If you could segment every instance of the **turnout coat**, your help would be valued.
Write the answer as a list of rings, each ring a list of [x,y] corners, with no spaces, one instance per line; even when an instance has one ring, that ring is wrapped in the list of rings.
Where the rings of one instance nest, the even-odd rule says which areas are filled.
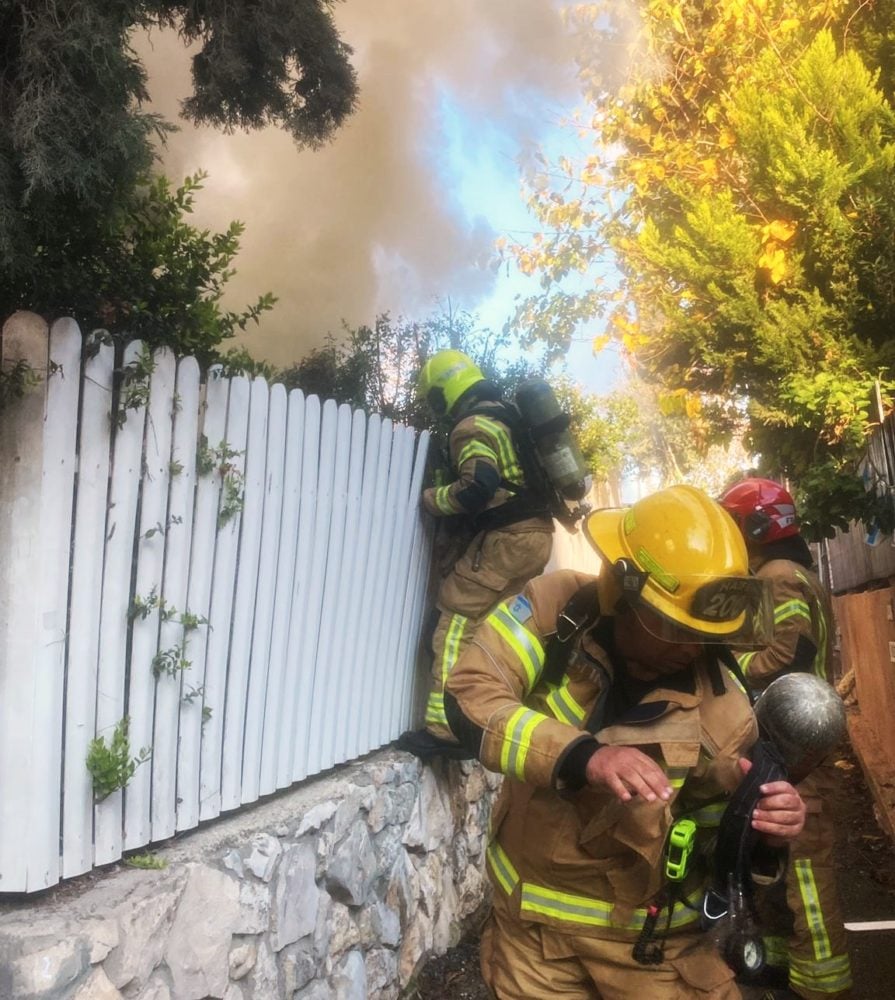
[[[637,938],[649,905],[665,886],[664,847],[670,824],[684,815],[697,823],[701,840],[708,840],[741,776],[737,760],[752,746],[758,734],[747,696],[731,673],[707,652],[691,668],[647,686],[622,684],[624,665],[613,649],[613,617],[604,615],[576,641],[561,678],[555,684],[544,675],[545,651],[560,614],[573,594],[594,578],[570,571],[560,571],[532,580],[519,595],[500,604],[482,623],[447,681],[448,718],[454,731],[488,768],[506,776],[493,816],[487,866],[499,903],[519,920],[545,924],[561,932],[625,940]],[[636,746],[663,766],[674,794],[669,801],[619,803],[611,793],[585,785],[584,768],[597,742]],[[696,864],[657,922],[661,935],[695,932],[706,872]]]

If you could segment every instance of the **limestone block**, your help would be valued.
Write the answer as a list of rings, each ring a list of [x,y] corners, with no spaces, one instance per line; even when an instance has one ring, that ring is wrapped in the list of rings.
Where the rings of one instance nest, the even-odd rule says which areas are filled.
[[[33,998],[61,995],[82,977],[89,967],[89,945],[85,938],[59,939],[57,935],[35,937],[30,940],[4,935],[0,947],[8,953],[19,953],[17,958],[10,962],[5,978],[9,985],[10,995],[18,1000],[29,1000]]]
[[[420,783],[420,790],[403,838],[403,843],[410,851],[433,852],[439,845],[451,840],[454,832],[452,816],[433,771],[429,769],[423,773]]]
[[[353,950],[341,960],[333,975],[332,980],[335,995],[342,1000],[367,1000],[371,994],[367,992],[366,967],[362,953],[357,950]]]
[[[404,987],[416,976],[424,961],[430,955],[432,944],[432,922],[421,909],[414,922],[407,928],[403,937],[398,955],[398,976],[400,985]]]
[[[136,1000],[171,1000],[171,991],[168,983],[166,982],[157,971],[136,997]]]
[[[224,867],[232,871],[241,878],[244,872],[243,861],[242,857],[239,851],[234,848],[228,851],[222,859]]]
[[[295,833],[296,838],[308,833],[319,831],[334,815],[339,804],[334,801],[327,801],[316,805],[305,811]]]
[[[245,977],[255,966],[257,959],[257,946],[250,942],[239,943],[229,952],[229,974],[231,980],[239,980]]]
[[[314,954],[318,964],[322,964],[329,954],[332,929],[331,913],[334,903],[326,892],[321,892],[316,924],[313,937],[314,947]]]
[[[318,970],[314,955],[311,946],[306,943],[300,943],[295,946],[290,946],[280,954],[280,963],[283,973],[284,995],[290,997],[298,990],[306,986],[316,977]]]
[[[341,903],[333,901],[330,915],[330,933],[329,956],[334,957],[340,956],[349,949],[359,944],[361,939],[359,929],[348,907]]]
[[[330,859],[325,878],[325,886],[334,899],[356,906],[360,905],[365,899],[376,870],[376,857],[364,822],[357,822],[335,849]]]
[[[398,965],[398,958],[396,953],[386,948],[373,948],[366,952],[365,958],[366,978],[367,988],[371,997],[381,997],[388,987],[397,987]]]
[[[102,968],[94,968],[85,983],[73,994],[72,1000],[122,1000],[122,995],[109,980]]]
[[[480,767],[472,769],[466,777],[465,784],[463,787],[464,796],[467,802],[472,803],[479,802],[487,791],[487,787],[484,774],[484,770]]]
[[[243,990],[248,1000],[283,1000],[284,994],[281,988],[280,979],[275,955],[267,942],[261,938],[258,946],[255,966],[248,978],[242,982]]]
[[[406,853],[402,852],[396,859],[390,874],[385,900],[386,904],[397,913],[402,924],[406,926],[415,916],[417,905],[419,878]]]
[[[277,862],[282,852],[282,847],[278,839],[269,834],[260,834],[253,839],[251,853],[245,861],[245,867],[258,878],[265,882],[269,882],[273,876]]]
[[[372,839],[375,853],[377,857],[377,878],[387,877],[399,856],[404,856],[406,852],[402,843],[403,827],[396,825],[387,826],[380,832],[374,835]]]
[[[304,990],[297,992],[294,996],[293,1000],[335,1000],[336,995],[327,984],[318,980],[309,986]]]
[[[478,866],[471,864],[464,870],[457,886],[458,905],[461,916],[468,916],[481,907],[485,898],[490,884],[482,871]]]
[[[230,876],[211,868],[197,865],[191,867],[190,877],[177,911],[165,954],[165,960],[170,970],[173,984],[173,1000],[203,1000],[207,997],[222,997],[227,987],[231,939],[239,914],[238,885]]]
[[[358,921],[361,937],[361,943],[368,947],[380,944],[389,947],[396,947],[400,939],[401,926],[397,912],[380,900],[376,899],[362,908]]]
[[[272,944],[275,951],[279,951],[287,945],[314,931],[321,894],[315,880],[316,866],[315,852],[309,844],[299,844],[288,847],[280,864],[274,891],[274,922]]]
[[[137,889],[115,907],[119,930],[119,943],[109,954],[104,963],[104,969],[115,986],[120,989],[127,986],[137,990],[147,982],[152,972],[161,962],[165,952],[169,932],[174,922],[177,908],[188,873],[177,871],[165,877],[154,873],[139,873],[156,877],[140,879]]]
[[[357,822],[361,815],[369,809],[373,802],[374,794],[371,788],[358,788],[352,785],[350,790],[335,812],[333,820],[333,831],[336,841],[341,840],[345,835]]]
[[[239,883],[239,912],[234,929],[234,934],[259,934],[267,932],[270,928],[271,916],[271,888],[265,884],[248,880]]]

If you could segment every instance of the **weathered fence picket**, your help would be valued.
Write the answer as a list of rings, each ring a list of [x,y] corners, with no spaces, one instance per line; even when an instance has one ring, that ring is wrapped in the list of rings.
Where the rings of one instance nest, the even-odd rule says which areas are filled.
[[[252,626],[249,684],[247,700],[241,787],[241,802],[246,803],[255,801],[259,794],[265,712],[269,684],[272,673],[270,664],[277,578],[288,557],[280,558],[280,533],[282,524],[287,406],[287,395],[283,385],[273,385],[270,391],[263,496],[262,528],[259,551],[259,567],[254,619]]]
[[[110,467],[111,394],[113,379],[114,352],[110,345],[103,345],[85,365],[79,425],[79,454],[70,607],[69,646],[66,676],[66,717],[63,778],[64,795],[62,825],[64,833],[62,875],[67,878],[88,871],[93,867],[93,791],[91,779],[85,764],[90,743],[96,735],[98,676],[102,598],[103,560]]]
[[[269,675],[266,696],[266,705],[259,784],[260,794],[270,794],[278,788],[281,761],[285,756],[286,701],[290,687],[286,671],[298,555],[303,538],[309,537],[311,528],[301,516],[301,494],[304,448],[297,445],[304,440],[306,401],[300,390],[292,390],[288,399],[287,439],[292,445],[285,457],[283,505],[281,519],[282,542],[280,547],[271,641]]]
[[[112,347],[102,346],[82,358],[82,334],[69,319],[54,324],[51,336],[38,318],[20,313],[3,327],[3,361],[25,358],[48,377],[18,404],[0,434],[0,723],[0,893],[36,891],[141,849],[392,740],[410,719],[414,669],[428,567],[429,532],[417,511],[427,436],[342,405],[213,370],[202,384],[197,361],[129,344],[116,377]],[[127,726],[130,758],[152,751],[126,784],[97,801],[86,761],[94,739],[109,748],[116,727]]]

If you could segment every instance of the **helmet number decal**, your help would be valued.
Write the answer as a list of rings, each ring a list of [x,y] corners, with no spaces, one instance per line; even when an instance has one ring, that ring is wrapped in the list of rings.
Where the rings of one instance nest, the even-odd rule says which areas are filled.
[[[748,578],[730,577],[708,583],[697,591],[694,596],[691,612],[694,616],[706,621],[725,622],[733,621],[740,616],[756,601],[756,581]]]

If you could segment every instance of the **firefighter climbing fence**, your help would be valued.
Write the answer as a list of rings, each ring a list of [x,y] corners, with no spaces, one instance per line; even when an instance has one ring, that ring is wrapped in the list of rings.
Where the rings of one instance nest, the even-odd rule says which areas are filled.
[[[73,320],[58,320],[50,331],[32,314],[18,314],[3,328],[3,362],[7,367],[20,358],[48,376],[0,416],[0,894],[35,891],[169,837],[387,743],[411,722],[416,655],[428,573],[429,531],[417,512],[428,437],[393,422],[256,379],[201,376],[196,361],[130,343],[116,373],[111,346],[101,346],[82,364],[82,335]],[[145,747],[148,759],[101,801],[86,762],[97,737],[107,751],[125,723],[131,763]]]

